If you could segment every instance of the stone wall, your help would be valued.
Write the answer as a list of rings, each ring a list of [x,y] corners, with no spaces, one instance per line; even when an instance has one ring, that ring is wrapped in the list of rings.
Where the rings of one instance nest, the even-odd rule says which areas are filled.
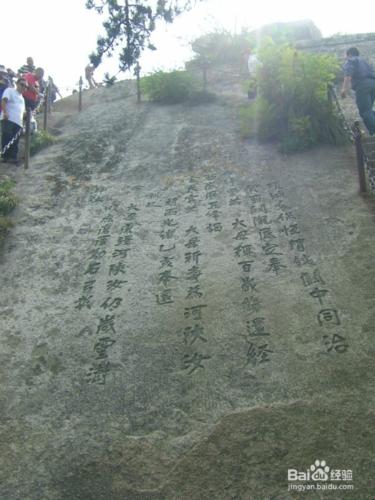
[[[374,64],[375,64],[375,33],[364,33],[366,34],[343,35],[339,35],[319,40],[313,40],[301,41],[296,44],[296,48],[316,52],[336,54],[340,59],[344,60],[346,51],[349,47],[356,46],[360,52],[362,56],[366,58]]]

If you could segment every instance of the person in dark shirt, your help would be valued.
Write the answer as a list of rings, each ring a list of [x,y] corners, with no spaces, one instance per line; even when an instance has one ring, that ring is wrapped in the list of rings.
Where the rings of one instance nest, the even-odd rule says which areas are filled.
[[[3,65],[0,65],[0,100],[2,97],[2,95],[5,89],[11,86],[11,81],[7,71]]]
[[[343,67],[344,76],[344,80],[341,92],[341,97],[345,98],[350,88],[354,89],[356,96],[356,102],[359,113],[371,136],[375,134],[375,113],[372,108],[375,100],[375,72],[372,66],[366,60],[361,57],[357,47],[350,47],[346,53],[346,61]]]
[[[25,64],[19,68],[18,73],[21,76],[27,73],[34,73],[36,68],[35,69],[33,58],[31,57],[27,57],[26,64]]]
[[[54,82],[52,77],[50,76],[48,77],[49,95],[48,93],[49,98],[49,102],[48,104],[50,109],[57,97],[58,94],[61,99],[62,97],[58,88]]]

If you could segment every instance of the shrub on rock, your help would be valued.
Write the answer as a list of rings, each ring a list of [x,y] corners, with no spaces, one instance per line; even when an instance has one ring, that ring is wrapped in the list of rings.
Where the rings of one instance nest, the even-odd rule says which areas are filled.
[[[348,141],[344,120],[340,115],[328,93],[328,85],[334,82],[339,66],[338,58],[328,55],[323,55],[300,52],[288,46],[279,46],[269,40],[259,51],[258,55],[259,61],[256,78],[257,82],[257,98],[246,106],[240,111],[240,125],[242,137],[257,137],[260,141],[277,140],[281,143],[281,151],[286,152],[301,151],[320,143],[343,144]]]
[[[196,84],[191,74],[186,71],[176,71],[168,72],[158,71],[141,79],[141,91],[152,101],[169,104],[173,104],[181,102],[187,101],[196,88]]]

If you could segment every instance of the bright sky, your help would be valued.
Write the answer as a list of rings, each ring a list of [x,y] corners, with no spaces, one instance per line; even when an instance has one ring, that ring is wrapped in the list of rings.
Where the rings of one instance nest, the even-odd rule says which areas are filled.
[[[146,52],[140,61],[143,71],[150,72],[156,69],[170,69],[183,66],[183,62],[191,57],[189,42],[200,35],[218,29],[225,29],[235,32],[240,32],[242,27],[255,28],[272,22],[311,19],[321,31],[324,37],[337,33],[362,33],[375,31],[374,24],[374,0],[361,0],[360,9],[351,8],[341,0],[259,0],[255,2],[248,0],[205,0],[190,12],[184,14],[172,25],[159,27],[153,36],[153,42],[159,49],[155,52]],[[44,68],[47,75],[51,75],[64,94],[70,93],[77,83],[88,61],[88,55],[95,50],[97,36],[102,31],[101,24],[104,19],[95,12],[85,9],[85,0],[1,0],[1,14],[0,45],[2,52],[0,63],[15,70],[25,63],[27,56],[32,56],[36,65]],[[100,81],[107,70],[113,76],[118,70],[116,58],[108,59],[96,70],[95,78]],[[120,80],[130,75],[119,75]]]

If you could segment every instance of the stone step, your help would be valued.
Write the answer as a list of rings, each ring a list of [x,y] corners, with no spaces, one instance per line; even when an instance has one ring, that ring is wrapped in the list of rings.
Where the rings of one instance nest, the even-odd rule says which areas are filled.
[[[375,142],[373,143],[362,143],[363,149],[369,152],[375,151]]]
[[[375,136],[365,136],[367,137],[362,137],[362,144],[365,146],[375,146]]]

